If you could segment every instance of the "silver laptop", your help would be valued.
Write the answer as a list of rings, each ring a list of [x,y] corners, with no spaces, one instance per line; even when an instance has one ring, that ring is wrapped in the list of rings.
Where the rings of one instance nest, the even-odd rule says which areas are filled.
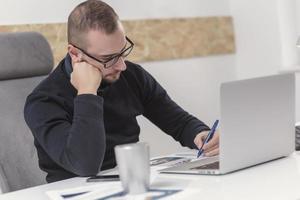
[[[223,83],[220,90],[221,115],[219,128],[220,134],[220,156],[183,163],[160,171],[163,173],[205,174],[223,174],[245,168],[289,155],[294,151],[295,147],[295,78],[294,74],[283,74],[271,76]]]

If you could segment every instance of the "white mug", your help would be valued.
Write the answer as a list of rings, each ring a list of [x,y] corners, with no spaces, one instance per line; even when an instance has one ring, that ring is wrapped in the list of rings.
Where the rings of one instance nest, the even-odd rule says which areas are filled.
[[[125,192],[129,194],[139,194],[147,192],[149,190],[150,176],[149,152],[149,145],[146,143],[130,143],[132,144],[117,145],[114,150],[115,150],[116,160],[118,167],[121,182]]]

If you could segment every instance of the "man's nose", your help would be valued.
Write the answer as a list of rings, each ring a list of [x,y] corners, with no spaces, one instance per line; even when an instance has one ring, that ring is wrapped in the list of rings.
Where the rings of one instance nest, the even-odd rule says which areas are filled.
[[[114,68],[119,71],[125,71],[127,67],[125,63],[125,61],[123,57],[120,57],[117,62],[116,64],[115,62]]]

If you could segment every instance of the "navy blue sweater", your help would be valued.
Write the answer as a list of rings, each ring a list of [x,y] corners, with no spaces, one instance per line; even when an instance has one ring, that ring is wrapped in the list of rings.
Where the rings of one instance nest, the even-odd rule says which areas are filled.
[[[76,176],[88,176],[97,174],[99,171],[111,168],[116,165],[114,153],[114,147],[119,144],[131,143],[139,141],[140,129],[136,119],[137,115],[143,115],[165,132],[183,145],[192,148],[196,148],[193,140],[197,133],[209,129],[205,124],[189,114],[171,100],[167,93],[154,78],[141,67],[139,65],[126,61],[127,70],[122,73],[119,80],[110,85],[102,83],[98,91],[98,95],[87,94],[77,95],[77,92],[70,82],[70,73],[72,69],[68,55],[49,76],[39,84],[27,98],[24,110],[24,114],[26,122],[33,133],[35,144],[38,154],[40,168],[48,173],[46,180],[50,182],[56,181]]]

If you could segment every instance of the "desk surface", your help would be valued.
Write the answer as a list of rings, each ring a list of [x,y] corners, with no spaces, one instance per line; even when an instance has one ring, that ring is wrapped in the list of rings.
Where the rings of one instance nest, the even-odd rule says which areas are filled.
[[[249,168],[225,175],[216,176],[200,175],[179,175],[159,174],[155,179],[151,186],[152,187],[175,189],[190,189],[195,192],[190,196],[185,196],[185,199],[199,199],[216,200],[224,199],[225,200],[247,200],[260,199],[285,200],[287,199],[300,200],[300,152],[294,152],[291,156]],[[94,184],[106,184],[104,183],[86,183],[86,178],[73,178],[66,180],[57,182],[17,191],[0,195],[0,200],[23,199],[27,199],[34,200],[49,199],[45,192],[51,190],[63,189]],[[177,200],[181,198],[173,198]]]

